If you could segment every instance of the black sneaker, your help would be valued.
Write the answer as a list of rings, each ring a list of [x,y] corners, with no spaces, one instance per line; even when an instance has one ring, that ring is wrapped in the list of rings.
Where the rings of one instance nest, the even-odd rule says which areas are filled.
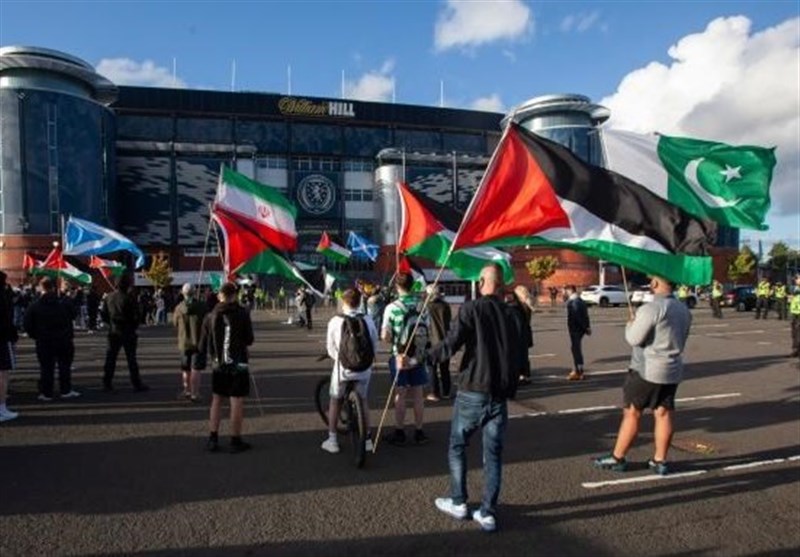
[[[423,430],[417,428],[414,435],[414,440],[417,445],[422,445],[428,443],[429,437],[425,434]]]
[[[392,434],[385,437],[386,442],[392,445],[397,446],[401,446],[405,445],[406,441],[406,436],[404,430],[400,429],[396,429]]]
[[[219,447],[218,438],[214,437],[210,437],[207,441],[206,445],[206,449],[208,452],[215,453],[219,451]]]
[[[243,452],[249,450],[252,446],[248,443],[244,441],[239,440],[231,443],[230,449],[230,453],[234,454]]]

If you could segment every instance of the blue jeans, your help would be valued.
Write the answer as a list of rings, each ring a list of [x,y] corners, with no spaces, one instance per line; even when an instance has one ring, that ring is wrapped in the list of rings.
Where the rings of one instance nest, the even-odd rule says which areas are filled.
[[[450,480],[450,494],[455,504],[466,503],[468,499],[467,488],[467,473],[466,450],[471,435],[480,427],[482,431],[484,485],[481,510],[485,514],[494,514],[501,486],[503,441],[508,418],[507,405],[505,401],[493,401],[490,394],[459,391],[456,397],[451,425],[449,454]]]

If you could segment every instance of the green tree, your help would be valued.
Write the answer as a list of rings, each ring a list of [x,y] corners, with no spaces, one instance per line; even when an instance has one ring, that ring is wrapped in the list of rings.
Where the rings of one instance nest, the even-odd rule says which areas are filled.
[[[160,253],[154,256],[153,256],[150,267],[144,273],[147,279],[157,288],[163,288],[167,287],[171,284],[172,280],[171,274],[172,272],[168,257],[164,253]]]
[[[537,285],[541,282],[551,277],[556,271],[559,265],[559,261],[557,257],[551,256],[544,256],[542,257],[536,257],[525,263],[526,268],[531,278]]]
[[[777,273],[781,274],[785,272],[790,263],[797,259],[797,253],[790,249],[788,245],[784,242],[780,241],[774,244],[770,250],[769,254],[769,267]]]
[[[740,250],[737,256],[730,261],[728,266],[727,273],[728,278],[735,284],[741,279],[745,277],[752,276],[755,271],[756,265],[756,257],[752,250],[747,246],[743,246]]]

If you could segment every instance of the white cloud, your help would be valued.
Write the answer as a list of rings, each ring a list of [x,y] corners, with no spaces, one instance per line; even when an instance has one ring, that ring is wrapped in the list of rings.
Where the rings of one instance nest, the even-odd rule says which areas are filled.
[[[372,70],[362,75],[357,80],[345,80],[345,97],[358,100],[385,102],[391,100],[394,86],[394,77],[392,73],[394,69],[394,59],[387,59],[378,70]]]
[[[580,33],[587,31],[597,24],[599,23],[600,13],[599,11],[595,11],[588,13],[583,12],[576,14],[571,14],[564,17],[561,22],[559,27],[562,32],[569,32],[574,31]]]
[[[533,18],[530,8],[519,0],[470,1],[448,0],[446,5],[439,15],[435,28],[435,50],[442,51],[456,47],[466,48],[475,47],[500,40],[512,40],[524,38],[533,28]]]
[[[505,107],[499,95],[495,93],[485,97],[481,97],[474,100],[469,106],[474,110],[493,112],[505,112]]]
[[[186,83],[180,78],[173,79],[172,71],[149,60],[140,62],[127,58],[109,58],[100,60],[96,67],[97,72],[118,85],[131,85],[157,87],[171,87],[186,88]]]
[[[717,140],[735,144],[751,144],[777,147],[777,165],[771,188],[772,213],[786,215],[800,213],[798,186],[800,182],[800,18],[789,19],[780,24],[756,33],[751,33],[751,21],[743,16],[713,19],[704,31],[681,38],[668,52],[673,61],[666,65],[655,61],[635,70],[623,78],[614,94],[599,101],[612,110],[609,126],[641,132],[658,132]]]

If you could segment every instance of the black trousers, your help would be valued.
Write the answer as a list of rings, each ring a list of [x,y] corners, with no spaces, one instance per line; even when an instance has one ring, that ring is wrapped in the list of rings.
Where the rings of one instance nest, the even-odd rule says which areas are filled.
[[[135,334],[127,336],[115,335],[108,335],[108,342],[105,361],[103,382],[106,387],[111,387],[113,382],[118,354],[121,348],[124,350],[127,361],[131,382],[134,387],[141,386],[141,379],[136,354],[138,338]]]
[[[721,298],[712,298],[711,303],[712,310],[712,314],[714,318],[722,318],[721,303]]]
[[[792,320],[791,335],[792,333],[792,354],[800,356],[800,315],[793,315]]]
[[[451,384],[450,363],[449,359],[432,366],[432,386],[433,394],[440,399],[443,396],[450,396],[451,392]]]
[[[779,320],[783,320],[787,319],[787,302],[786,298],[776,298],[775,303],[775,308],[777,313],[777,317]]]
[[[768,312],[769,306],[769,299],[765,297],[758,297],[756,303],[756,319],[760,319],[762,310],[763,308],[763,318],[767,319]]]
[[[582,350],[582,340],[584,333],[570,332],[571,351],[575,370],[580,371],[583,369],[584,361]]]
[[[312,308],[310,307],[306,307],[305,312],[306,325],[308,329],[312,329]]]
[[[58,341],[36,342],[36,353],[40,368],[39,391],[45,396],[52,398],[54,394],[54,377],[56,364],[59,371],[59,383],[61,396],[72,391],[71,376],[71,367],[74,357],[74,345],[71,338]]]

